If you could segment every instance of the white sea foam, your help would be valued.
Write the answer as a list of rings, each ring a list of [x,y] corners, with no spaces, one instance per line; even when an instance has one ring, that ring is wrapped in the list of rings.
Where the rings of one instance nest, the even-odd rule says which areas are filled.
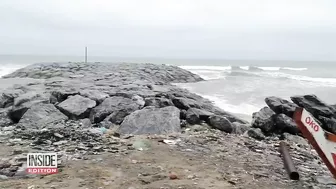
[[[188,70],[208,70],[219,71],[230,70],[231,68],[231,66],[179,66],[180,68]]]
[[[203,97],[208,99],[214,103],[215,105],[224,110],[229,112],[238,114],[242,114],[253,115],[251,114],[260,110],[261,109],[257,105],[249,104],[245,102],[242,101],[240,104],[236,105],[230,104],[230,102],[229,102],[222,97],[221,96],[213,95],[202,95]]]
[[[285,67],[267,67],[249,66],[237,66],[241,69],[244,70],[248,70],[252,68],[255,68],[266,71],[273,71],[286,70],[297,71],[301,71],[308,70],[308,68],[303,68]],[[179,66],[182,68],[188,70],[208,70],[219,71],[232,70],[232,66]]]
[[[308,70],[308,68],[296,68],[288,67],[284,67],[280,69],[288,70],[297,71],[301,71]]]
[[[0,63],[0,77],[4,76],[5,75],[9,74],[21,68],[25,67],[25,65],[15,64],[7,64],[1,65]]]
[[[266,77],[277,78],[284,78],[302,81],[320,83],[324,86],[332,86],[336,85],[336,78],[318,78],[300,75],[289,74],[287,73],[281,72],[281,70],[302,71],[307,70],[307,68],[302,68],[282,67],[254,67],[265,71],[255,72],[246,72],[250,74]],[[231,73],[232,67],[230,66],[180,66],[181,68],[186,69],[198,75],[199,75],[206,80],[220,79],[224,79],[225,78],[227,74]],[[246,66],[240,66],[239,67],[243,71],[247,71],[252,67]]]

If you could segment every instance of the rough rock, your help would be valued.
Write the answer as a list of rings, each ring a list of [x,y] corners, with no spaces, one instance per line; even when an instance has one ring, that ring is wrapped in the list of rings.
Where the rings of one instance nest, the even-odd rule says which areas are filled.
[[[25,102],[17,106],[13,106],[12,108],[8,113],[8,115],[12,121],[16,123],[19,122],[22,117],[29,108],[31,108],[31,106],[35,105],[35,104],[46,103],[46,100],[35,100],[31,101]]]
[[[266,133],[269,133],[273,131],[275,127],[275,124],[273,120],[273,115],[275,115],[275,113],[268,107],[264,107],[258,112],[253,113],[252,116],[252,127],[259,128]]]
[[[211,116],[209,118],[208,124],[212,127],[218,129],[227,133],[229,133],[233,132],[233,126],[230,121],[226,118],[221,116],[215,115]]]
[[[198,102],[192,99],[180,97],[179,97],[172,99],[173,104],[178,108],[181,109],[189,110],[188,109],[193,107],[194,108],[200,108],[200,106]]]
[[[322,124],[321,123],[322,128],[332,133],[335,133],[336,135],[336,119],[332,117],[333,118],[322,117],[324,116],[319,116],[318,119]]]
[[[110,123],[121,124],[123,122],[124,118],[130,114],[131,113],[130,111],[121,109],[122,110],[115,111],[109,116],[108,117],[108,121],[112,122]]]
[[[98,106],[92,109],[90,116],[90,118],[91,122],[96,123],[97,123],[103,120],[109,115],[116,111],[125,111],[128,113],[130,113],[141,108],[143,108],[142,107],[131,99],[129,98],[115,96],[106,99]]]
[[[294,143],[299,146],[304,147],[308,147],[309,145],[308,141],[306,141],[308,140],[302,137],[297,135],[293,135],[288,133],[284,133],[283,136],[286,140]]]
[[[336,104],[334,105],[329,105],[332,107],[335,109],[336,109]]]
[[[96,106],[96,101],[92,100],[88,98],[83,97],[79,95],[74,95],[76,96],[70,96],[64,101],[56,105],[56,106],[60,111],[66,115],[71,119],[81,119],[88,118],[91,110],[93,108]]]
[[[275,131],[279,133],[283,133],[285,132],[296,135],[300,133],[300,131],[293,119],[289,117],[284,114],[276,114],[278,115],[274,115],[273,118],[275,125]]]
[[[208,102],[206,101],[202,103],[201,108],[207,111],[226,118],[231,122],[236,122],[244,124],[245,124],[249,123],[245,120],[241,119],[238,117],[230,113],[223,110],[222,109],[212,105],[212,103],[208,101]]]
[[[7,90],[3,92],[2,93],[0,97],[0,108],[6,108],[12,106],[14,103],[14,99],[19,96],[20,93],[22,93],[22,91],[16,90]]]
[[[141,110],[135,111],[126,117],[120,126],[118,132],[122,134],[164,134],[177,132],[181,132],[180,123],[180,111],[177,107],[169,106],[163,108],[147,107]]]
[[[154,107],[160,108],[168,106],[174,106],[174,105],[171,100],[166,98],[160,97],[147,97],[149,98],[145,98],[145,106],[156,106]]]
[[[32,105],[30,109],[26,111],[22,118],[20,119],[19,124],[24,127],[27,128],[33,128],[40,129],[45,127],[52,126],[53,124],[69,119],[65,115],[60,112],[55,106],[51,104],[46,104],[41,103],[33,105]]]
[[[303,96],[292,96],[291,99],[293,102],[299,106],[304,108],[309,112],[316,118],[320,117],[318,116],[323,116],[328,118],[333,117],[336,111],[333,107],[328,105],[319,99],[317,96],[313,95],[305,95]]]
[[[79,92],[80,95],[84,97],[89,98],[92,100],[96,101],[97,104],[99,104],[103,102],[104,100],[105,99],[109,97],[109,95],[103,92],[96,90],[83,90]]]
[[[53,104],[64,101],[65,100],[70,96],[73,96],[79,94],[78,90],[77,90],[73,88],[68,88],[70,89],[65,89],[54,91],[51,92],[50,101],[50,103],[54,103]]]
[[[260,128],[250,128],[250,129],[246,131],[246,134],[249,136],[258,140],[264,140],[265,138],[265,136]]]
[[[80,125],[84,128],[90,128],[92,125],[90,119],[86,118],[85,119],[81,119],[80,121]]]
[[[297,105],[284,99],[278,97],[272,96],[273,97],[269,97],[265,98],[265,101],[269,108],[273,110],[275,113],[280,114],[284,114],[292,118],[296,108],[298,107]]]
[[[0,127],[5,127],[10,125],[13,124],[13,121],[9,118],[8,113],[8,111],[11,109],[9,108],[4,108],[0,109]]]
[[[244,124],[237,122],[233,122],[232,124],[233,128],[233,132],[232,133],[241,135],[245,133],[247,130],[251,128],[252,127],[248,124]]]
[[[191,108],[187,110],[186,115],[186,121],[190,124],[198,124],[202,121],[206,121],[207,122],[210,116],[214,115],[214,114],[205,110],[203,110],[195,108]]]

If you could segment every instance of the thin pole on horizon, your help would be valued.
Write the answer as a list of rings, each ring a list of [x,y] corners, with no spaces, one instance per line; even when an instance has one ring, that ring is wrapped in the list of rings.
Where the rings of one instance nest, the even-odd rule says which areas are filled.
[[[85,47],[85,63],[87,63],[87,47]]]

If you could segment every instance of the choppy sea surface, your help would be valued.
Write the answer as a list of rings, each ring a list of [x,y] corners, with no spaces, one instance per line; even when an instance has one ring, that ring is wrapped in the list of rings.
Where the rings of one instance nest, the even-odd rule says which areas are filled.
[[[245,119],[250,120],[252,113],[257,111],[266,105],[264,101],[265,97],[270,96],[276,96],[288,99],[291,95],[315,94],[327,103],[336,104],[336,62],[319,62],[315,61],[305,62],[301,61],[243,60],[207,60],[173,59],[143,58],[122,58],[100,57],[89,57],[89,62],[145,62],[161,64],[167,64],[179,66],[203,77],[205,81],[196,83],[176,84],[213,101],[216,105],[225,110],[244,117]],[[29,64],[45,62],[65,62],[72,61],[79,62],[83,61],[83,57],[69,56],[18,56],[10,55],[0,56],[0,76],[10,73]]]

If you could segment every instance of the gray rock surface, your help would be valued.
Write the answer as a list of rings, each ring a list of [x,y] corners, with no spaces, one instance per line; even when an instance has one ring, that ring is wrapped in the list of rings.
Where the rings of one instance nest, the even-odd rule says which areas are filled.
[[[73,96],[79,94],[79,93],[76,89],[70,88],[65,88],[60,90],[54,91],[51,92],[50,101],[52,103],[56,103],[61,102],[65,100],[70,96]]]
[[[233,128],[233,132],[232,133],[241,135],[245,133],[247,130],[251,128],[251,125],[247,124],[237,123],[239,122],[233,122],[232,124]]]
[[[118,130],[122,134],[164,134],[177,132],[181,132],[180,121],[180,110],[173,106],[169,106],[163,108],[147,107],[141,110],[135,111],[126,117],[120,126]]]
[[[275,124],[275,128],[276,132],[281,133],[287,132],[288,133],[293,134],[295,135],[300,133],[300,131],[293,119],[289,117],[284,114],[276,114],[278,115],[274,115],[273,118]]]
[[[327,118],[333,117],[336,111],[333,107],[328,105],[317,97],[316,95],[304,95],[302,96],[292,96],[291,99],[293,102],[299,106],[304,108],[311,113],[314,117],[318,118],[320,116],[329,117]]]
[[[246,131],[247,135],[253,138],[258,140],[262,140],[265,139],[265,136],[260,128],[250,128],[250,129]]]
[[[280,114],[284,114],[292,118],[296,108],[298,107],[297,105],[284,99],[278,97],[272,96],[273,97],[269,97],[265,98],[265,101],[269,108],[273,110],[275,113]]]
[[[319,116],[318,119],[322,124],[322,127],[326,130],[328,131],[336,134],[336,119],[332,117],[330,118],[325,117],[323,116]]]
[[[234,131],[233,126],[230,121],[226,118],[221,116],[213,115],[214,116],[210,116],[209,119],[208,124],[212,127],[218,129],[227,133],[230,133]]]
[[[64,101],[56,105],[56,106],[60,111],[66,115],[71,119],[81,119],[88,118],[91,110],[93,108],[96,106],[96,101],[92,100],[88,98],[83,97],[79,95],[74,95],[76,96],[70,96]]]
[[[186,121],[190,124],[198,124],[202,121],[208,122],[209,117],[213,115],[215,115],[214,114],[205,110],[203,110],[195,108],[189,108],[186,113]]]
[[[272,116],[276,114],[270,109],[271,108],[265,107],[258,112],[253,113],[252,118],[252,127],[259,128],[263,131],[267,133],[269,133],[273,131],[275,127],[275,122],[274,124],[273,118]]]
[[[8,115],[8,110],[9,112],[10,108],[1,108],[0,111],[0,127],[5,127],[10,125],[14,123],[13,122]]]
[[[35,100],[31,101],[28,101],[21,104],[18,105],[20,106],[12,106],[12,108],[8,113],[8,115],[12,121],[16,123],[20,121],[20,120],[27,110],[31,108],[31,106],[35,105],[36,104],[42,103],[46,103],[46,100]]]
[[[98,90],[83,90],[78,93],[81,95],[81,96],[89,98],[97,102],[97,104],[99,104],[103,102],[104,100],[105,99],[109,97],[109,95],[105,93]]]
[[[168,106],[174,106],[174,105],[171,100],[166,98],[160,97],[147,97],[149,98],[145,98],[145,106],[156,106],[154,107],[160,108]]]
[[[91,112],[90,116],[91,122],[96,123],[97,123],[103,120],[109,115],[116,112],[117,111],[126,112],[126,114],[128,114],[132,112],[141,108],[143,108],[141,106],[134,101],[132,99],[118,96],[114,96],[106,99],[98,106],[94,108]],[[122,114],[121,112],[119,115]]]
[[[35,104],[31,106],[29,110],[26,111],[21,119],[20,118],[19,124],[24,127],[26,128],[33,129],[42,129],[40,128],[48,127],[68,119],[65,115],[60,112],[55,106],[51,104],[47,104],[39,103],[40,104]]]

